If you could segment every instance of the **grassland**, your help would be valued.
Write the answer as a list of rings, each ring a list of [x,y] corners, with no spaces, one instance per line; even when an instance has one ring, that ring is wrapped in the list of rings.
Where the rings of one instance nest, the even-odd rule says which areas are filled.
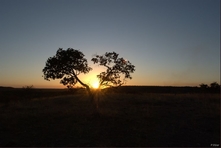
[[[156,93],[121,93],[103,91],[99,93],[99,110],[100,116],[94,116],[93,112],[93,108],[87,96],[83,90],[78,91],[56,90],[51,91],[47,90],[10,90],[8,91],[1,91],[0,96],[0,147],[9,146],[48,146],[52,147],[57,146],[67,146],[78,147],[82,146],[107,147],[120,147],[124,146],[137,147],[162,147],[160,146],[169,147],[173,146],[178,147],[186,146],[197,147],[208,147],[212,144],[220,144],[220,94],[198,93],[186,94]]]

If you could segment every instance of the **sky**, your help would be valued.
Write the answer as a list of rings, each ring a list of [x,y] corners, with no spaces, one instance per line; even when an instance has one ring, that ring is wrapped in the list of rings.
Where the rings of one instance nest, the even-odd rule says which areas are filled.
[[[96,75],[102,72],[102,68],[93,64],[90,59],[96,54],[102,55],[106,52],[111,52],[115,51],[119,56],[128,60],[134,65],[136,70],[132,75],[132,80],[128,80],[126,85],[169,86],[198,86],[202,83],[209,84],[217,81],[220,85],[220,0],[0,0],[0,86],[9,86],[19,88],[32,85],[36,88],[66,88],[57,80],[47,81],[42,78],[42,71],[48,58],[54,56],[59,47],[64,49],[71,48],[77,49],[85,54],[89,64],[93,69],[89,74],[79,76],[85,84],[90,84],[95,81]]]

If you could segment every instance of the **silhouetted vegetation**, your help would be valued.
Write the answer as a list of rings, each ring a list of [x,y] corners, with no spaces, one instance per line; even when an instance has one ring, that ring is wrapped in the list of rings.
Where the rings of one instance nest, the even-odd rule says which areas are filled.
[[[221,90],[217,87],[213,88],[209,87],[204,88],[200,87],[187,87],[189,86],[183,87],[162,86],[122,86],[120,87],[113,87],[100,90],[100,93],[104,92],[107,93],[111,92],[118,93],[139,94],[147,93],[168,94],[175,94],[173,95],[180,94],[193,94],[208,93],[212,94],[214,93],[219,94]],[[0,103],[13,101],[14,100],[19,100],[17,101],[44,97],[44,98],[56,96],[72,95],[78,92],[82,92],[83,93],[85,89],[83,88],[62,89],[40,89],[34,88],[28,89],[24,88],[18,89],[20,88],[4,87],[0,87],[0,94],[1,100],[0,98]]]
[[[203,84],[200,84],[201,91],[204,92],[216,93],[220,93],[220,85],[216,82],[214,82],[210,84],[210,88],[207,84],[201,83]]]
[[[118,58],[118,54],[114,52],[107,52],[103,55],[95,55],[94,59],[93,57],[92,60],[93,62],[101,66],[103,66],[107,68],[105,72],[102,72],[98,75],[97,76],[100,82],[99,87],[99,88],[102,87],[106,88],[107,87],[120,86],[126,83],[126,79],[132,79],[131,75],[129,75],[135,71],[135,66],[130,63],[130,61],[128,61],[123,58]],[[124,77],[122,81],[120,75],[122,75],[123,73]]]
[[[216,82],[214,82],[210,84],[210,88],[215,89],[219,89],[220,87],[220,85]]]
[[[33,89],[35,87],[32,85],[28,86],[24,86],[21,88],[25,89],[30,90],[28,89]]]
[[[61,83],[69,88],[72,88],[75,84],[79,82],[83,87],[85,87],[94,105],[98,108],[98,103],[96,99],[94,98],[96,95],[97,91],[93,90],[90,89],[89,85],[88,85],[79,79],[78,75],[82,73],[87,74],[90,70],[91,72],[92,68],[88,66],[87,59],[84,58],[84,54],[81,51],[70,48],[69,47],[66,51],[59,47],[55,56],[48,58],[46,65],[43,70],[44,78],[45,80],[56,79],[61,79],[60,83]],[[123,58],[119,58],[117,53],[113,52],[106,52],[104,55],[100,56],[101,55],[97,55],[91,60],[95,63],[101,66],[103,66],[107,68],[106,72],[101,72],[97,77],[99,80],[99,88],[105,87],[120,86],[124,84],[125,83],[125,79],[132,79],[131,75],[129,75],[135,71],[135,66],[133,65],[128,61]],[[123,80],[121,80],[122,74],[123,76]]]
[[[11,90],[15,88],[11,87],[8,87],[0,86],[0,90],[2,91],[3,90]]]
[[[122,87],[115,89],[117,88],[109,88],[105,90],[108,91],[113,91],[117,93],[123,93],[121,92],[133,94],[146,93],[159,93],[174,94],[178,94],[195,93],[220,93],[220,89],[206,88],[207,89],[200,87],[193,87],[187,86],[183,87],[165,86],[122,86]]]
[[[70,91],[67,89],[34,89],[12,88],[4,88],[3,86],[1,90],[0,88],[0,103],[10,103],[12,101],[19,101],[17,102],[24,100],[30,100],[36,98],[45,98],[57,96],[71,95],[71,94],[75,93],[81,89],[72,89],[72,91]]]

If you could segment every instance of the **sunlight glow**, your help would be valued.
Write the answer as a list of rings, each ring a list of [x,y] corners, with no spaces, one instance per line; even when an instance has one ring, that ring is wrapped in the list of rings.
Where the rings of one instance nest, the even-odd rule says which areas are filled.
[[[92,85],[93,88],[97,89],[99,86],[99,82],[97,81],[93,81],[91,85]]]

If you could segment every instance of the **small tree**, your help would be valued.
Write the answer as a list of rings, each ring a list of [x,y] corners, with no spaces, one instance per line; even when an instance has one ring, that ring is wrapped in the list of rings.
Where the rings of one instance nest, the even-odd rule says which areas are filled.
[[[93,102],[97,102],[94,99],[94,95],[95,93],[91,91],[90,87],[79,79],[78,75],[82,73],[87,74],[90,70],[91,72],[92,68],[88,66],[87,59],[84,58],[84,54],[78,50],[71,48],[66,49],[68,50],[64,50],[60,47],[57,51],[55,56],[51,57],[49,57],[43,70],[42,69],[44,76],[43,74],[44,79],[50,81],[50,79],[61,79],[60,83],[61,83],[69,88],[71,88],[78,82],[86,89],[90,97]],[[100,81],[99,88],[105,87],[120,86],[124,84],[126,78],[132,79],[130,73],[133,73],[135,70],[135,66],[134,66],[128,61],[122,58],[118,58],[118,54],[114,52],[108,52],[104,54],[106,55],[101,56],[97,55],[93,58],[92,59],[93,62],[102,66],[104,66],[108,69],[104,72],[102,72],[98,75],[97,76]],[[124,76],[123,80],[120,80],[121,75],[125,75]]]
[[[205,89],[207,89],[209,86],[206,84],[202,83],[201,85],[200,83],[200,88]]]
[[[27,86],[23,86],[22,88],[27,90],[32,89],[35,87],[32,85],[28,86],[27,84]]]
[[[216,82],[214,82],[210,84],[210,88],[215,89],[219,89],[220,87],[220,85]]]

